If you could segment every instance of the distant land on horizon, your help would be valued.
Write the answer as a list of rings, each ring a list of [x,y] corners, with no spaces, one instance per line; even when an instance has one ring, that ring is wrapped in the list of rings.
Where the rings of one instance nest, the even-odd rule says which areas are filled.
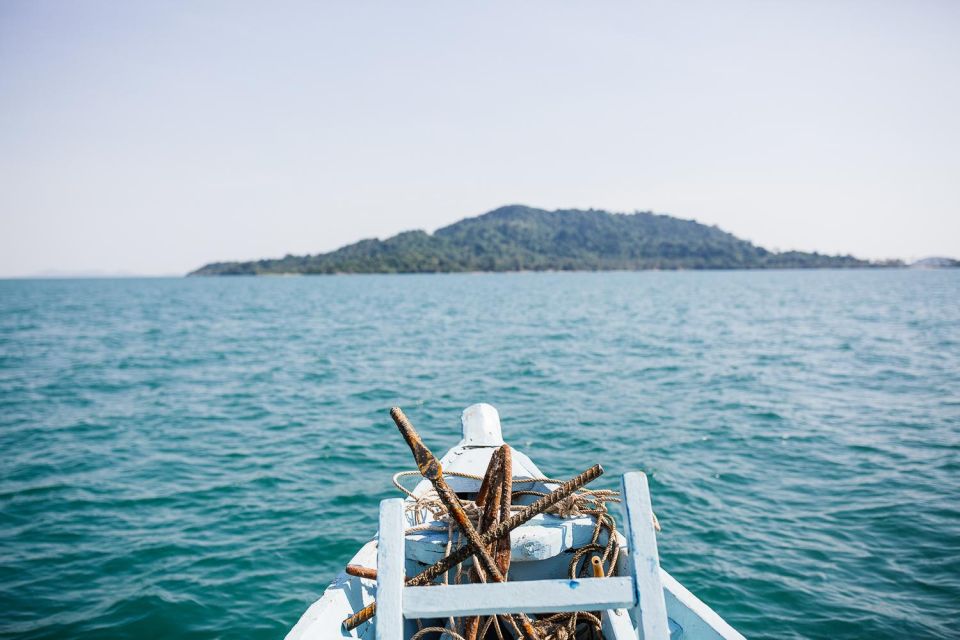
[[[836,256],[795,251],[772,252],[710,225],[649,212],[613,213],[600,210],[545,210],[512,204],[447,226],[429,234],[421,230],[403,232],[385,240],[365,239],[328,253],[248,261],[210,263],[192,272],[189,276],[298,274],[488,272],[566,270],[602,271],[607,270],[763,269],[794,268],[842,268],[904,266],[900,260],[877,262],[859,259],[850,255]]]

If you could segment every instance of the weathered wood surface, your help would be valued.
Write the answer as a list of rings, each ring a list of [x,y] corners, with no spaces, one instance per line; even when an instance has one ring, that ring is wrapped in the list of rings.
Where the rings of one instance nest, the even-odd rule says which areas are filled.
[[[669,640],[669,631],[663,587],[661,582],[659,561],[650,495],[646,475],[641,472],[630,472],[623,475],[621,498],[629,552],[629,562],[635,590],[636,615],[640,640]]]
[[[637,640],[637,631],[627,609],[617,609],[615,610],[606,610],[601,614],[602,629],[605,640]],[[670,617],[668,617],[670,640],[702,640],[700,636],[696,635],[685,634],[684,629]],[[668,616],[672,613],[668,609]]]
[[[603,635],[606,640],[636,640],[636,635],[633,624],[630,618],[628,610],[623,608],[616,609],[607,609],[602,612],[601,617]]]
[[[533,518],[523,526],[510,533],[511,556],[513,562],[528,562],[544,560],[561,554],[569,548],[582,546],[589,543],[595,527],[595,522],[591,516],[581,516],[574,518],[563,518],[550,514],[541,514]],[[448,534],[446,529],[433,531],[421,531],[410,534],[407,541],[407,551],[410,558],[430,565],[445,555]]]
[[[375,582],[357,578],[341,572],[330,584],[319,599],[313,603],[287,635],[285,640],[342,640],[347,638],[371,640],[374,633],[373,623],[367,623],[349,632],[343,630],[339,621],[350,612],[360,609],[373,601],[375,596]],[[375,540],[371,540],[358,550],[350,562],[372,568],[376,566],[377,549]],[[304,566],[303,570],[308,572],[311,568]]]
[[[632,579],[628,577],[607,578],[586,578],[578,580],[541,580],[529,582],[514,582],[426,587],[408,587],[403,590],[403,612],[407,619],[475,615],[488,615],[498,613],[536,613],[610,609],[634,606]]]
[[[683,629],[683,635],[684,639],[703,640],[745,640],[744,636],[735,629],[719,615],[687,589],[668,573],[661,569],[661,575],[669,617]]]
[[[403,640],[404,631],[402,594],[405,578],[404,532],[406,527],[406,520],[404,516],[404,501],[400,499],[388,499],[382,501],[380,505],[379,530],[377,556],[377,607],[376,628],[377,640]]]

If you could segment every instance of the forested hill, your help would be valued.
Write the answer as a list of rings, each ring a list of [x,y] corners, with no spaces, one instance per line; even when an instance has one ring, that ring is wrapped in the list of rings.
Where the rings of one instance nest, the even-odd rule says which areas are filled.
[[[719,229],[692,221],[650,213],[619,214],[596,210],[543,210],[516,205],[503,207],[474,218],[468,218],[428,234],[421,230],[405,232],[385,240],[367,239],[324,254],[240,262],[224,262],[207,264],[189,275],[327,274],[338,273],[405,273],[546,270],[731,269],[860,267],[872,264],[849,256],[833,256],[799,252],[773,253]]]

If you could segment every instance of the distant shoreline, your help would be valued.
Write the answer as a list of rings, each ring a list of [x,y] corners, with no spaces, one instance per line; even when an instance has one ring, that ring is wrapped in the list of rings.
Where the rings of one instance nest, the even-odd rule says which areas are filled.
[[[920,270],[935,271],[949,269],[949,267],[934,268],[928,267],[918,268],[903,264],[895,265],[872,264],[847,267],[725,267],[697,269],[687,268],[663,269],[534,269],[512,270],[434,271],[381,271],[359,272],[303,273],[241,273],[208,275],[191,272],[179,277],[189,278],[202,277],[252,278],[322,277],[363,276],[377,275],[396,276],[423,275],[483,275],[506,274],[511,275],[548,274],[619,273],[647,273],[742,272],[781,271],[864,271],[887,270]]]
[[[209,263],[187,275],[206,276],[247,275],[299,275],[353,273],[430,273],[560,271],[734,270],[809,268],[883,268],[905,266],[899,259],[877,262],[846,255],[831,255],[797,251],[773,252],[712,226],[651,212],[615,213],[599,210],[546,210],[520,205],[507,205],[473,218],[467,218],[429,234],[421,230],[403,232],[385,240],[366,239],[327,253],[247,261]]]
[[[434,272],[343,272],[339,273],[239,274],[219,276],[229,278],[264,278],[337,277],[392,276],[495,275],[579,274],[596,273],[624,274],[631,273],[706,273],[729,272],[813,272],[836,271],[841,272],[864,271],[920,271],[933,272],[954,270],[958,267],[931,267],[906,265],[892,266],[873,266],[841,267],[807,267],[803,268],[791,267],[687,269],[638,269],[578,270],[526,270],[504,271],[456,271]],[[166,279],[170,280],[190,278],[211,277],[188,274],[94,276],[33,276],[0,276],[0,281],[56,281]]]

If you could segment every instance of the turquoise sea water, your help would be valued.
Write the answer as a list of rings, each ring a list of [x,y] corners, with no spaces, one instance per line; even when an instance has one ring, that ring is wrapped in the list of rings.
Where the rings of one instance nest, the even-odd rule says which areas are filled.
[[[0,635],[35,638],[281,638],[375,528],[378,500],[391,494],[390,474],[413,463],[386,410],[400,404],[438,454],[457,442],[461,408],[483,400],[500,408],[506,439],[554,476],[569,476],[598,461],[608,470],[600,485],[614,488],[620,473],[638,468],[652,474],[653,501],[663,526],[660,542],[663,566],[750,638],[947,638],[960,636],[960,271],[871,271],[536,274],[0,282]]]

